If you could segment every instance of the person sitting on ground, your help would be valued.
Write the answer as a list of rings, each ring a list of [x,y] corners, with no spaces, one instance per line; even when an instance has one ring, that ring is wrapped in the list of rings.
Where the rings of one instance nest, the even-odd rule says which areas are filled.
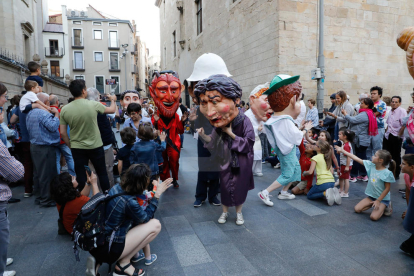
[[[311,159],[315,154],[313,147],[314,146],[310,144],[304,145],[304,140],[302,140],[302,142],[299,147],[300,153],[300,157],[299,161],[301,168],[302,173],[309,170],[311,165]],[[309,191],[312,187],[312,183],[314,175],[313,173],[307,176],[302,175],[301,177],[301,181],[291,190],[293,195],[298,195],[303,194],[307,195]]]
[[[142,194],[147,188],[150,182],[151,170],[146,164],[136,164],[130,166],[123,176],[120,184],[115,185],[109,192],[109,196],[122,193],[122,195],[112,199],[107,202],[106,221],[105,231],[108,235],[108,239],[104,245],[89,251],[94,258],[88,264],[88,270],[94,271],[96,275],[101,262],[112,263],[116,262],[115,269],[113,276],[122,276],[126,275],[135,276],[140,276],[146,273],[141,269],[135,269],[131,264],[131,258],[153,240],[155,239],[161,230],[161,224],[154,216],[158,206],[158,200],[165,190],[172,186],[172,178],[156,183],[157,191],[144,211],[138,203],[136,196]],[[114,230],[115,232],[113,236],[111,247],[109,240]]]
[[[365,192],[367,197],[360,201],[354,208],[356,213],[360,213],[373,207],[374,209],[370,216],[371,220],[376,221],[380,219],[382,215],[389,216],[392,214],[392,207],[390,197],[390,191],[391,183],[395,182],[394,174],[395,168],[395,163],[388,151],[384,150],[380,150],[376,152],[371,161],[367,160],[363,160],[352,154],[344,150],[342,147],[336,146],[337,152],[342,153],[346,156],[348,156],[355,161],[365,166],[369,180]]]
[[[131,150],[136,140],[136,134],[135,130],[130,127],[125,127],[120,133],[122,143],[126,145],[120,149],[119,149],[117,157],[118,159],[118,172],[120,173],[121,177],[125,171],[130,167],[130,158]]]
[[[62,219],[63,224],[68,234],[72,233],[73,227],[74,222],[84,204],[88,202],[91,188],[94,196],[100,191],[97,184],[97,179],[96,175],[92,172],[90,176],[88,174],[87,184],[80,193],[78,190],[78,182],[76,181],[76,177],[71,175],[67,172],[63,172],[54,178],[51,183],[51,192],[52,198],[57,202],[57,209],[59,213],[62,207],[63,208]]]

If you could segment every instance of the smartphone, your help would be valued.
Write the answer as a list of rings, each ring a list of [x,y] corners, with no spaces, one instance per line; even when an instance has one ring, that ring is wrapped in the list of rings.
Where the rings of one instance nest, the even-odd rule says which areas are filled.
[[[92,173],[90,168],[88,168],[90,167],[86,165],[84,166],[86,171],[89,176],[91,176]]]
[[[324,111],[325,113],[328,112],[328,108],[324,108]]]

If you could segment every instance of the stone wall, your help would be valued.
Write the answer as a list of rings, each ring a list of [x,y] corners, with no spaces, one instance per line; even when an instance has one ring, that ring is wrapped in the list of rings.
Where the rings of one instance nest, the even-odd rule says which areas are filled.
[[[171,69],[178,71],[182,81],[191,74],[194,62],[201,54],[208,52],[216,53],[224,59],[230,72],[243,88],[245,101],[250,91],[257,85],[271,80],[273,76],[279,73],[300,74],[306,98],[316,98],[316,81],[311,80],[310,71],[317,67],[318,31],[318,0],[238,0],[234,4],[232,0],[203,0],[203,32],[197,36],[196,3],[192,0],[183,0],[183,15],[177,8],[175,0],[157,0],[160,11],[161,33],[161,58],[162,70]],[[395,41],[399,32],[406,26],[414,26],[414,0],[325,0],[325,41],[324,54],[326,59],[325,104],[329,104],[329,95],[340,90],[346,91],[350,96],[352,102],[356,104],[359,93],[368,92],[371,86],[378,85],[384,87],[384,96],[400,95],[403,99],[403,107],[411,104],[410,95],[414,82],[407,72],[405,61],[405,52],[398,47]],[[176,30],[176,58],[173,54],[173,34]],[[185,40],[184,49],[180,47],[178,40]]]

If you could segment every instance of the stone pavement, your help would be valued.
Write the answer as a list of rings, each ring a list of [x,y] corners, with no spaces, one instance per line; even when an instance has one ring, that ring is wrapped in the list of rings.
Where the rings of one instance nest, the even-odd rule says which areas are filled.
[[[206,203],[198,209],[193,207],[197,170],[197,154],[195,140],[189,135],[185,135],[184,147],[182,151],[179,186],[178,190],[170,189],[162,196],[156,216],[162,223],[162,231],[151,245],[151,251],[158,255],[158,260],[148,268],[139,262],[139,267],[146,269],[146,275],[184,275],[188,276],[217,275],[241,276],[246,275],[359,275],[414,275],[414,259],[402,253],[399,249],[399,244],[410,236],[403,228],[401,216],[407,205],[397,190],[404,187],[402,180],[391,188],[394,211],[392,217],[383,217],[380,221],[374,222],[369,219],[369,211],[359,215],[353,212],[354,205],[364,197],[365,182],[351,183],[350,198],[343,200],[343,205],[329,207],[324,201],[309,201],[302,195],[291,201],[280,201],[273,192],[275,207],[267,207],[257,197],[258,191],[265,188],[280,174],[280,170],[272,168],[268,163],[263,165],[264,177],[255,177],[255,189],[249,192],[243,211],[245,226],[235,225],[235,208],[230,209],[230,216],[226,224],[220,225],[217,220],[221,213],[221,208]],[[57,225],[58,213],[55,208],[44,209],[34,205],[34,198],[23,199],[24,189],[20,186],[13,188],[13,196],[23,200],[19,203],[9,205],[11,241],[9,248],[9,257],[14,257],[14,263],[7,268],[17,270],[17,275],[30,276],[59,276],[84,275],[87,252],[81,252],[81,263],[75,261],[70,237],[57,235]],[[101,275],[107,275],[108,266],[104,265],[100,271]]]

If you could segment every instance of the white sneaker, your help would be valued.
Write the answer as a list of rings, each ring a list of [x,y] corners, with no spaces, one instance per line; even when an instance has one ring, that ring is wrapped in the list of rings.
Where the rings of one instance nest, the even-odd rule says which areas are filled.
[[[89,256],[87,259],[87,263],[86,264],[87,268],[85,274],[86,272],[86,276],[96,276],[96,271],[95,273],[96,265],[96,261],[94,257],[93,256]]]
[[[334,188],[331,189],[333,190],[334,202],[338,205],[340,205],[342,202],[342,200],[338,189],[334,187]]]
[[[4,271],[3,276],[15,276],[16,275],[16,271]]]
[[[244,223],[244,221],[242,213],[237,213],[237,217],[236,222],[237,225],[243,225]]]
[[[7,266],[13,263],[13,259],[11,258],[7,258],[6,265]]]
[[[281,167],[280,163],[279,163],[275,165],[274,168],[277,169]]]
[[[262,191],[258,193],[259,198],[267,205],[269,206],[273,206],[274,203],[269,199],[269,195],[265,196],[263,192]]]
[[[228,212],[226,213],[223,212],[219,219],[218,218],[218,223],[222,224],[226,223],[228,216]]]
[[[338,174],[335,170],[334,175],[336,177],[338,177]]]
[[[342,192],[340,195],[342,198],[349,198],[349,193]]]
[[[334,187],[340,186],[339,185],[339,179],[335,182]]]
[[[332,188],[330,188],[325,191],[325,195],[328,205],[331,206],[333,205],[335,201],[334,197],[334,193]]]
[[[278,198],[279,199],[283,200],[286,199],[295,199],[295,195],[291,194],[292,193],[287,193],[283,194],[280,192],[279,191]]]
[[[259,176],[259,177],[263,176],[263,173],[256,173],[252,174],[255,176]]]

